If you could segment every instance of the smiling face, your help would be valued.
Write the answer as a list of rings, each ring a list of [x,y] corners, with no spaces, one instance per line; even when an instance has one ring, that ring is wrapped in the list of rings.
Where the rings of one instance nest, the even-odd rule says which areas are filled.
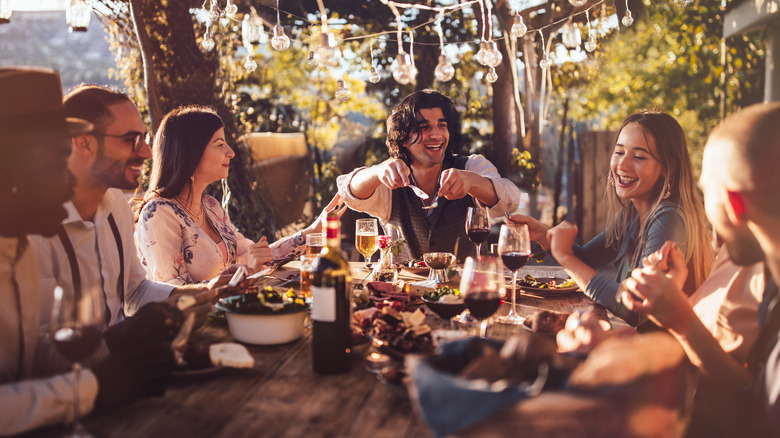
[[[655,157],[657,153],[655,139],[644,131],[640,125],[633,123],[625,126],[620,133],[610,163],[610,170],[615,183],[614,187],[618,197],[630,200],[640,212],[644,209],[649,209],[657,195],[655,188],[662,174],[662,165]]]
[[[441,164],[444,158],[447,147],[448,147],[449,137],[448,125],[441,108],[429,108],[419,110],[418,114],[419,136],[413,133],[405,144],[413,163],[422,166],[432,166]]]
[[[215,181],[227,178],[229,173],[229,165],[230,161],[235,155],[234,151],[227,143],[225,139],[224,128],[219,128],[213,135],[203,152],[202,156],[194,173],[195,181],[208,184]]]
[[[142,138],[139,150],[134,152],[134,134],[147,132],[137,107],[131,102],[128,101],[109,106],[111,114],[110,120],[100,133],[94,133],[97,141],[97,151],[91,172],[94,177],[111,188],[130,190],[137,188],[144,161],[152,156],[150,146]]]

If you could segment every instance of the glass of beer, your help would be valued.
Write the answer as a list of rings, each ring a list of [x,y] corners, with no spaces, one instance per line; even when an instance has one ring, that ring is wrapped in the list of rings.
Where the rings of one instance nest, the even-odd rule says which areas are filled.
[[[306,236],[307,254],[311,254],[318,255],[324,247],[324,239],[322,233],[311,233]]]
[[[364,257],[365,262],[362,269],[365,271],[370,271],[370,259],[373,254],[378,248],[378,244],[377,240],[378,234],[378,226],[376,218],[368,218],[366,219],[358,219],[356,222],[355,245],[357,249]]]
[[[317,254],[305,254],[300,257],[301,266],[300,264],[300,295],[307,298],[311,297],[311,284],[312,274],[314,267],[314,263],[318,256]]]

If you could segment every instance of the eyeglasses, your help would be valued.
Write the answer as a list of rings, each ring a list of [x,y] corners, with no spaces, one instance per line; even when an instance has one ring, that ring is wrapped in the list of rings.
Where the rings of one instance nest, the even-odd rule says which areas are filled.
[[[148,133],[144,132],[130,132],[125,134],[119,135],[115,135],[104,133],[100,134],[96,133],[96,135],[101,135],[105,137],[119,138],[131,144],[133,152],[137,152],[141,149],[142,140],[144,140],[148,143],[150,140]]]

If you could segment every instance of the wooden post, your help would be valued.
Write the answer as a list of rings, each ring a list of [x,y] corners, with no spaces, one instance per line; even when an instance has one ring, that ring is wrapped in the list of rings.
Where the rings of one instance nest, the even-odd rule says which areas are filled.
[[[582,217],[577,221],[582,224],[579,230],[583,242],[587,242],[603,230],[606,222],[606,204],[604,196],[604,191],[611,155],[617,136],[617,132],[607,131],[585,131],[582,136],[581,143],[581,179],[582,197],[578,200],[581,207]]]

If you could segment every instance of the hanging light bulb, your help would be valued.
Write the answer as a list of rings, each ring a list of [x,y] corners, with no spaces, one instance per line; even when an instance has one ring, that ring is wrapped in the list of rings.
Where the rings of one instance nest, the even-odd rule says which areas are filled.
[[[674,3],[679,7],[683,8],[688,6],[692,1],[693,0],[674,0]]]
[[[214,0],[212,0],[210,5],[209,16],[208,14],[209,20],[213,23],[217,23],[219,20],[220,16],[220,12],[218,8],[217,2]]]
[[[596,48],[596,43],[595,38],[591,35],[589,35],[585,42],[584,47],[587,52],[593,52]]]
[[[209,31],[207,31],[204,35],[201,45],[204,50],[208,52],[214,49],[215,45],[215,42],[211,35]]]
[[[85,0],[71,0],[69,6],[66,10],[66,21],[69,26],[69,32],[86,32],[90,22],[91,16],[91,7],[87,4]]]
[[[397,56],[397,64],[393,72],[393,78],[400,84],[405,85],[411,82],[413,77],[410,56],[405,53],[399,53]]]
[[[368,78],[371,83],[377,83],[381,80],[381,76],[374,67],[371,67],[370,71],[369,72]]]
[[[587,4],[587,0],[569,0],[569,3],[574,7],[581,7]]]
[[[503,56],[499,50],[495,41],[489,41],[486,46],[487,47],[486,52],[484,59],[486,66],[491,67],[497,67],[503,61]]]
[[[341,102],[345,102],[349,100],[351,96],[351,93],[348,88],[347,88],[343,79],[339,79],[337,82],[337,88],[335,92],[335,98]]]
[[[13,12],[10,5],[10,0],[0,0],[0,24],[9,23]]]
[[[526,34],[528,30],[527,26],[524,22],[522,17],[518,12],[515,16],[513,24],[510,31],[511,36],[518,38],[522,37]]]
[[[308,58],[305,63],[305,66],[310,69],[312,69],[316,68],[319,64],[317,60],[315,59],[315,55],[314,51],[310,51],[309,54]]]
[[[490,83],[494,83],[498,80],[498,76],[494,67],[490,67],[488,72],[486,76],[486,80]]]
[[[630,10],[626,10],[625,14],[621,20],[621,22],[624,26],[628,27],[632,25],[634,21],[632,14]]]
[[[455,71],[454,67],[449,63],[447,56],[442,52],[439,57],[439,62],[434,71],[434,75],[436,79],[442,82],[446,82],[450,80],[454,77]]]
[[[570,21],[568,21],[561,29],[562,40],[565,47],[569,49],[574,49],[582,44],[581,34],[579,28]]]
[[[485,42],[480,42],[479,46],[479,50],[475,56],[475,58],[480,65],[487,66],[485,58],[487,55],[487,43]]]
[[[542,58],[539,62],[539,67],[546,70],[547,69],[551,67],[552,63],[550,59],[549,58],[548,54],[545,53]]]
[[[274,36],[271,41],[272,48],[278,51],[283,51],[289,48],[290,44],[290,38],[285,34],[283,26],[276,24],[273,29]]]
[[[262,43],[262,36],[265,34],[261,18],[259,17],[254,8],[252,8],[250,14],[245,14],[242,23],[242,41],[244,46],[249,46]]]
[[[331,33],[323,26],[323,31],[320,37],[320,45],[314,53],[314,57],[316,61],[323,65],[334,67],[338,67],[341,54],[335,36]]]
[[[227,0],[227,3],[225,7],[225,15],[229,18],[234,19],[238,11],[238,7],[233,3],[233,0]]]
[[[246,62],[244,63],[244,67],[249,73],[253,72],[257,69],[258,65],[254,59],[252,54],[250,53],[251,54],[247,55]]]

